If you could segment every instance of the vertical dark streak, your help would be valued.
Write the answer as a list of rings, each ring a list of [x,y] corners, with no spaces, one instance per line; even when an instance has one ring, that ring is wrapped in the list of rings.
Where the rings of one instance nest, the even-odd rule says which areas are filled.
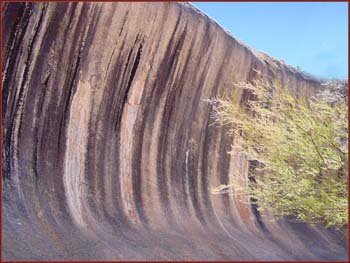
[[[258,209],[257,199],[253,197],[250,197],[251,209],[254,215],[258,226],[265,234],[269,233],[269,231],[262,220],[261,215]],[[256,161],[250,161],[249,168],[250,172],[251,171],[257,168],[258,164]],[[248,178],[249,182],[254,184],[258,183],[257,182],[253,174],[251,173],[249,173]]]
[[[131,84],[135,76],[136,71],[138,67],[142,52],[142,43],[140,43],[140,45],[138,49],[136,57],[134,61],[133,66],[131,71],[129,80],[127,86],[124,98],[124,100],[122,101],[126,102],[126,98],[128,94],[129,90],[131,86]]]
[[[72,96],[76,89],[76,84],[78,72],[79,66],[80,68],[81,59],[85,50],[85,46],[89,46],[88,45],[91,40],[89,37],[90,35],[90,38],[95,29],[97,21],[97,12],[94,12],[94,13],[92,17],[92,21],[94,22],[93,26],[87,27],[85,22],[85,29],[83,33],[84,36],[85,30],[89,30],[86,34],[86,39],[81,39],[80,42],[78,54],[76,56],[75,63],[72,64],[73,73],[71,79],[67,78],[69,80],[65,82],[66,89],[64,90],[68,90],[67,98],[64,99],[63,114],[60,122],[60,126],[58,136],[58,150],[62,149],[61,148],[62,133],[64,128],[66,127],[65,121],[69,119],[68,114],[71,102],[73,96]],[[79,17],[79,22],[83,19],[81,14]]]
[[[15,100],[16,98],[15,94],[9,98],[10,85],[8,83],[8,77],[12,75],[14,64],[17,59],[17,56],[12,56],[12,53],[8,55],[9,63],[8,70],[7,74],[3,76],[2,91],[2,107],[3,111],[2,116],[3,117],[2,124],[5,129],[2,136],[3,138],[2,142],[3,144],[2,148],[3,150],[2,167],[3,165],[2,175],[4,179],[10,179],[11,175],[11,171],[13,164],[13,158],[12,158],[14,150],[12,146],[11,140],[13,131],[13,122],[15,118],[14,115],[17,109],[15,101],[12,102],[11,110],[8,109],[7,104],[9,99]],[[26,4],[25,8],[20,10],[18,15],[16,19],[20,19],[20,23],[16,23],[13,27],[13,32],[18,32],[21,28],[22,30],[19,37],[8,42],[14,42],[14,48],[15,54],[19,54],[18,50],[21,44],[26,31],[27,26],[29,22],[31,15],[31,5]]]
[[[158,189],[163,210],[166,216],[167,220],[171,221],[171,211],[169,208],[169,200],[166,174],[165,171],[165,160],[167,145],[167,126],[169,122],[170,115],[169,106],[169,94],[167,94],[167,99],[164,110],[160,129],[157,159],[157,181]],[[161,63],[158,74],[159,78],[155,83],[155,85],[158,89],[155,88],[152,93],[152,103],[156,103],[163,94],[167,89],[168,82],[172,77],[173,74],[170,74],[173,69],[175,59],[179,56],[178,52],[180,51],[179,47],[182,46],[184,38],[184,32],[182,33],[183,37],[176,43],[175,48],[171,49],[171,46],[173,42],[180,23],[181,11],[177,18],[176,24],[169,42],[167,48],[164,58]]]

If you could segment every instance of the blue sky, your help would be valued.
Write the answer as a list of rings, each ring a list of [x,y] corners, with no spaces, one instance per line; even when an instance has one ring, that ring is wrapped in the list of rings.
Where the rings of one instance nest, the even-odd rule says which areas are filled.
[[[278,3],[266,2],[262,3],[220,2],[190,2],[216,21],[223,27],[244,43],[253,48],[261,51],[279,59],[283,59],[286,63],[317,76],[329,78],[348,78],[348,7],[346,2],[334,3],[328,2],[324,3],[320,2],[283,2]]]

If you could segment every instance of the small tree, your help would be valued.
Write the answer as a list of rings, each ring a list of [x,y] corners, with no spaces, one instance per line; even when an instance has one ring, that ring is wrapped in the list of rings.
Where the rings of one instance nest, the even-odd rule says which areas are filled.
[[[348,223],[347,179],[348,164],[347,155],[348,129],[347,98],[336,85],[329,87],[312,98],[294,96],[288,87],[277,82],[270,83],[263,80],[258,80],[250,83],[246,82],[237,84],[233,94],[227,99],[216,98],[209,101],[213,107],[213,117],[218,124],[230,126],[230,133],[233,137],[233,150],[243,152],[247,159],[259,164],[250,173],[255,179],[250,182],[248,192],[257,203],[259,209],[270,209],[277,218],[292,215],[298,220],[312,224],[318,223],[339,228],[345,227]],[[246,102],[237,101],[237,93],[243,89],[250,94],[249,98]],[[216,190],[224,188],[220,185]],[[233,184],[225,187],[235,187]]]

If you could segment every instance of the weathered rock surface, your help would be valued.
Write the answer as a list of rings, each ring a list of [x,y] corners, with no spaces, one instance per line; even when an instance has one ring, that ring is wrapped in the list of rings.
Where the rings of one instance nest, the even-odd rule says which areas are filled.
[[[247,175],[249,164],[240,156],[229,156],[230,140],[224,129],[211,124],[209,104],[203,100],[229,92],[236,81],[254,79],[257,70],[264,74],[277,77],[301,95],[308,95],[320,87],[320,83],[265,55],[251,50],[236,40],[206,16],[188,4],[163,3],[3,3],[2,80],[2,126],[2,254],[5,260],[345,260],[347,256],[347,243],[339,234],[322,228],[293,223],[287,220],[272,223],[268,215],[264,217],[246,203],[248,197],[225,195],[211,195],[209,188],[226,182],[235,170]]]

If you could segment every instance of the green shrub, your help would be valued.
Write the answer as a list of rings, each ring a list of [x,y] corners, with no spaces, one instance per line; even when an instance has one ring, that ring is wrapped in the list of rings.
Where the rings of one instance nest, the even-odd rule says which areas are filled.
[[[250,172],[254,179],[249,182],[249,186],[246,190],[256,202],[260,210],[269,209],[278,218],[284,216],[293,216],[298,220],[312,224],[322,223],[328,227],[344,228],[348,223],[347,175],[348,167],[348,152],[347,148],[348,134],[348,125],[347,96],[343,94],[337,86],[329,87],[312,98],[294,96],[288,87],[277,82],[270,82],[262,80],[258,80],[250,83],[246,82],[236,84],[232,95],[225,99],[216,98],[209,101],[213,107],[213,117],[217,123],[229,126],[233,141],[232,152],[242,152],[248,160],[258,163]],[[246,101],[236,101],[243,89],[251,95]],[[236,185],[220,185],[215,191],[232,187]]]

